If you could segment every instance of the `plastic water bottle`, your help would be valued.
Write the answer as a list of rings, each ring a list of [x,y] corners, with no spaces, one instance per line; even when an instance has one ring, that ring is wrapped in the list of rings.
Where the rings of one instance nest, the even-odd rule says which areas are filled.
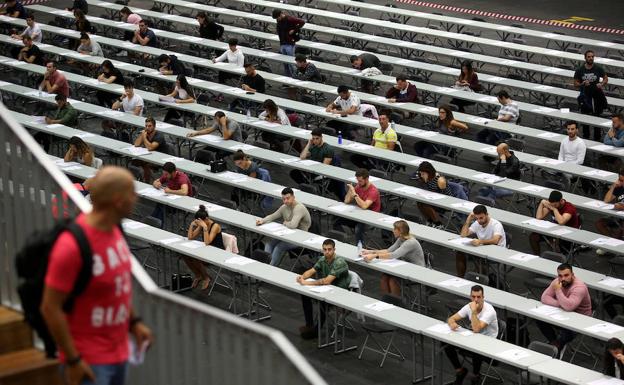
[[[391,121],[390,126],[392,130],[395,130],[395,122],[393,121]]]
[[[343,141],[342,135],[341,131],[338,131],[338,144],[341,145],[342,145]]]
[[[362,242],[360,241],[358,241],[357,246],[357,256],[360,256],[363,248]]]

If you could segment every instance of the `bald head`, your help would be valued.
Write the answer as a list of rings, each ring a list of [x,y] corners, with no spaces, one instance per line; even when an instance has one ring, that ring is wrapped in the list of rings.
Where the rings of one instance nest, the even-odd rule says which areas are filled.
[[[498,155],[508,155],[509,153],[509,147],[507,143],[500,143],[497,147],[497,151]]]
[[[127,216],[132,210],[136,198],[134,190],[134,179],[131,173],[126,169],[114,166],[108,166],[103,168],[90,180],[89,187],[91,199],[95,210],[103,210],[110,211],[111,215],[115,215],[121,218]]]

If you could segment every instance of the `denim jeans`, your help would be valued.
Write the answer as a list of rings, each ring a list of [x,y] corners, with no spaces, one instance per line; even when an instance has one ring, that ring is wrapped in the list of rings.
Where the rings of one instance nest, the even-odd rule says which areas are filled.
[[[277,240],[278,239],[273,239],[266,243],[264,249],[267,253],[271,253],[271,260],[270,265],[274,266],[278,266],[281,262],[284,253],[290,250],[293,250],[299,246],[292,244]]]
[[[79,383],[82,385],[124,385],[127,374],[128,362],[121,362],[123,363],[115,364],[91,365],[90,366],[94,373],[96,379],[95,382],[86,379]],[[64,364],[60,368],[62,376],[64,377]]]
[[[484,187],[479,190],[479,195],[481,196],[488,197],[494,200],[504,197],[513,195],[513,191],[507,189],[488,186]]]
[[[295,49],[295,45],[285,44],[281,45],[280,46],[279,53],[290,56],[294,56]],[[290,64],[284,64],[284,69],[288,77],[292,77],[292,65]]]

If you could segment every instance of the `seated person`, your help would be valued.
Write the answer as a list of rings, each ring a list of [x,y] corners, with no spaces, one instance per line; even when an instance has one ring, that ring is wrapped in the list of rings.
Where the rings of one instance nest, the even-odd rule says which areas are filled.
[[[64,162],[75,162],[91,167],[95,167],[95,159],[94,152],[89,145],[84,142],[81,138],[74,136],[69,139],[69,147],[64,157]]]
[[[158,48],[158,42],[157,38],[155,34],[148,26],[148,22],[145,20],[140,20],[138,24],[139,28],[135,31],[132,40],[133,43],[151,47]]]
[[[268,170],[260,167],[257,162],[252,161],[242,150],[238,150],[232,155],[232,159],[235,165],[235,171],[238,173],[267,182],[271,182],[271,177]],[[251,201],[258,195],[246,190],[234,188],[232,192],[231,199],[239,204],[241,202]],[[272,209],[273,200],[272,196],[264,196],[260,202],[260,206],[265,214],[271,207]]]
[[[195,95],[192,88],[184,75],[178,75],[176,81],[173,91],[164,96],[174,98],[174,103],[178,104],[193,103],[195,102]],[[175,119],[180,119],[182,116],[182,112],[172,108],[167,110],[167,112],[164,121],[169,122]]]
[[[396,143],[398,142],[398,137],[395,130],[391,126],[389,112],[383,111],[378,115],[379,127],[373,133],[371,144],[374,147],[391,151],[395,150]],[[358,154],[354,154],[350,157],[352,162],[357,168],[374,169],[385,169],[389,162],[369,157],[369,156]]]
[[[119,69],[115,67],[110,60],[104,60],[101,65],[101,73],[97,76],[97,81],[109,84],[113,84],[124,85],[124,79],[123,75]],[[98,90],[96,94],[98,102],[101,106],[109,107],[109,109],[118,98],[116,94],[106,91]]]
[[[431,163],[427,161],[424,161],[420,163],[417,173],[418,173],[419,187],[437,193],[451,196],[455,196],[445,177],[439,174]],[[443,227],[438,210],[432,206],[418,201],[417,206],[429,225],[437,227]]]
[[[205,245],[219,248],[225,250],[221,228],[221,226],[210,218],[204,205],[200,205],[198,210],[195,214],[195,218],[190,225],[187,234],[188,240],[194,240],[198,238],[202,239]],[[193,289],[201,283],[200,290],[205,290],[210,287],[211,279],[206,270],[203,262],[193,258],[184,256],[183,258],[188,267],[193,273],[195,277],[191,286]]]
[[[257,71],[253,63],[248,63],[244,64],[245,74],[240,78],[240,87],[248,93],[265,93],[266,85],[265,80]],[[251,109],[256,110],[260,104],[253,101],[236,98],[230,103],[229,110],[233,112],[240,108],[251,116]]]
[[[359,55],[354,55],[350,57],[350,60],[353,68],[363,71],[369,68],[374,68],[381,69],[381,63],[379,59],[375,55],[368,53],[363,53]],[[373,93],[374,82],[370,80],[365,79],[361,79],[361,91],[368,93]]]
[[[76,9],[80,9],[85,15],[88,14],[88,4],[86,0],[73,0],[73,3],[71,8],[65,8],[66,11],[73,11]]]
[[[330,239],[326,239],[322,245],[323,255],[313,267],[297,277],[296,280],[299,284],[309,286],[333,285],[345,289],[349,289],[350,279],[348,265],[345,259],[336,255],[335,250],[335,242]],[[305,325],[300,328],[301,337],[305,339],[312,339],[318,337],[318,327],[323,325],[316,325],[313,313],[313,309],[312,298],[301,295],[305,321]],[[325,321],[326,309],[326,304],[322,302],[320,308],[321,314],[321,324]],[[309,279],[315,276],[317,279]]]
[[[516,180],[520,180],[521,177],[520,162],[512,150],[511,152],[507,143],[500,143],[497,147],[498,160],[493,173],[498,176]],[[490,186],[485,186],[479,190],[479,195],[495,200],[499,198],[513,195],[513,191],[502,188]]]
[[[614,209],[618,211],[624,210],[624,167],[619,170],[618,179],[610,186],[604,197],[604,202],[610,204],[614,204]],[[605,217],[598,219],[596,223],[596,228],[600,234],[619,239],[624,239],[624,219],[616,219],[610,216],[605,216]],[[605,253],[600,249],[599,255]]]
[[[361,104],[358,96],[352,93],[347,85],[342,85],[337,88],[338,97],[326,107],[326,112],[346,117],[350,115],[362,116]],[[349,139],[353,139],[355,134],[351,131],[357,130],[357,127],[344,122],[334,120],[329,122],[328,121],[328,126],[334,128],[346,138]]]
[[[237,150],[233,155],[233,161],[235,165],[237,173],[245,174],[247,176],[254,178],[259,178],[259,164],[253,161],[241,150]]]
[[[407,79],[406,75],[402,74],[396,77],[396,85],[391,88],[386,92],[386,97],[389,103],[406,103],[410,102],[414,103],[418,103],[418,98],[416,86],[410,83]]]
[[[562,226],[567,226],[575,228],[580,228],[580,223],[576,207],[572,204],[564,199],[561,192],[554,190],[550,193],[550,198],[541,200],[536,212],[536,219],[550,221],[558,224]],[[540,255],[541,251],[540,242],[546,239],[545,236],[535,232],[530,234],[530,243],[533,254]],[[556,251],[566,254],[571,246],[571,242],[554,238],[553,243]]]
[[[479,83],[478,76],[470,60],[467,60],[462,62],[459,76],[453,87],[453,88],[474,92],[481,92],[483,88]],[[465,107],[471,105],[476,104],[474,103],[463,99],[453,98],[450,103],[458,106],[458,112],[465,112]]]
[[[89,34],[84,32],[80,34],[80,44],[77,49],[77,52],[88,55],[93,56],[98,56],[103,57],[104,55],[101,46],[88,35]]]
[[[120,17],[121,21],[129,24],[138,25],[142,19],[140,15],[134,13],[125,5],[119,12]],[[124,31],[124,41],[133,41],[135,32],[131,31]],[[121,53],[118,53],[117,56],[127,56],[127,51],[121,51]]]
[[[175,75],[182,76],[186,75],[186,70],[183,63],[178,60],[177,56],[173,55],[161,54],[158,59],[159,65],[159,72],[164,75]]]
[[[43,54],[39,48],[34,44],[30,36],[26,35],[22,37],[22,39],[24,46],[20,48],[17,52],[16,59],[22,61],[33,64],[39,65],[43,65]]]
[[[60,124],[72,127],[76,127],[78,122],[78,113],[70,104],[65,96],[61,94],[56,94],[55,99],[58,108],[53,117],[46,116],[44,119],[46,124]],[[42,146],[47,153],[50,148],[50,135],[40,132],[34,135],[34,137]]]
[[[291,124],[287,115],[283,109],[277,106],[277,104],[271,99],[264,100],[263,107],[264,111],[259,114],[258,118],[273,123],[290,126]],[[290,137],[281,136],[268,131],[262,131],[262,140],[270,144],[272,150],[280,152],[284,152],[284,142],[290,140]]]
[[[520,111],[517,103],[511,99],[508,93],[504,90],[497,92],[497,98],[502,107],[499,110],[497,120],[502,122],[506,122],[516,124],[519,118]],[[486,129],[484,129],[477,133],[476,141],[493,145],[510,137],[508,133]]]
[[[624,147],[624,114],[617,114],[612,117],[612,127],[608,131],[604,138],[604,144],[609,145],[616,147]]]
[[[227,50],[221,55],[212,60],[215,63],[223,62],[232,64],[238,67],[243,68],[245,63],[245,59],[241,49],[237,47],[238,43],[238,39],[234,38],[230,38],[228,42],[229,49]],[[218,82],[221,84],[225,84],[226,80],[230,79],[237,76],[223,71],[219,71],[218,76]]]
[[[453,112],[449,105],[443,105],[438,108],[439,117],[434,125],[438,132],[445,135],[458,136],[467,132],[469,127],[466,124],[459,121],[454,118]],[[446,146],[431,143],[425,140],[414,143],[414,149],[416,154],[421,157],[430,158],[436,153],[447,154],[451,152],[450,148]]]
[[[211,127],[204,128],[187,134],[187,137],[193,137],[201,135],[207,135],[217,131],[226,140],[233,140],[239,142],[243,142],[241,130],[239,125],[236,121],[229,119],[223,111],[217,111],[214,116],[213,123]]]
[[[322,78],[319,71],[316,66],[312,63],[308,61],[306,55],[300,53],[295,56],[295,68],[292,72],[292,78],[303,81],[322,82]],[[297,93],[308,93],[305,89],[294,87],[288,87],[288,97],[293,100],[297,100]]]
[[[3,11],[0,11],[0,14],[15,18],[26,19],[27,13],[25,8],[22,3],[18,0],[6,0],[6,5]]]
[[[160,178],[154,180],[153,187],[157,189],[162,189],[167,194],[186,196],[193,196],[193,189],[189,177],[184,172],[178,171],[174,163],[172,162],[165,162],[162,168],[163,172]],[[155,218],[160,219],[162,227],[164,227],[164,210],[165,208],[162,204],[158,203],[152,215]]]
[[[258,226],[281,219],[284,226],[291,229],[299,229],[307,232],[311,225],[311,219],[308,209],[301,203],[296,201],[294,193],[291,188],[284,188],[281,193],[283,205],[275,212],[261,219],[256,219],[256,225]],[[281,262],[284,253],[298,247],[297,245],[283,241],[277,238],[273,238],[265,244],[264,250],[271,255],[271,266],[279,266]]]
[[[616,338],[611,338],[607,341],[604,355],[603,374],[620,379],[624,379],[624,345],[620,339]]]
[[[144,102],[142,97],[134,92],[134,81],[130,78],[126,78],[124,81],[124,92],[118,100],[113,103],[112,108],[114,110],[121,110],[127,113],[131,113],[137,116],[142,116],[144,106]]]
[[[61,94],[68,98],[70,93],[69,88],[68,82],[66,78],[58,69],[57,63],[54,61],[48,61],[46,64],[46,69],[43,80],[39,85],[39,89],[52,94]]]
[[[335,155],[333,149],[328,144],[323,141],[323,133],[322,129],[317,127],[311,131],[311,137],[300,154],[300,159],[304,160],[308,159],[329,165],[339,166],[335,160]],[[290,170],[290,177],[298,184],[303,184],[318,180],[323,181],[324,179],[320,177],[316,177],[312,174],[296,169]],[[337,195],[340,200],[344,200],[345,192],[345,188],[344,183],[335,180],[331,180],[328,187],[330,191]]]
[[[584,282],[574,274],[572,266],[564,262],[557,267],[557,276],[544,291],[541,297],[541,302],[546,305],[558,307],[565,311],[576,312],[591,317],[592,315],[592,308],[591,299],[588,288]],[[535,323],[551,345],[556,346],[560,353],[565,345],[573,340],[577,333],[567,329],[557,328],[548,323],[539,320]]]
[[[358,169],[355,174],[357,185],[347,184],[347,192],[344,199],[344,203],[347,204],[355,203],[360,209],[373,211],[377,212],[381,212],[381,199],[380,194],[376,186],[370,182],[368,169]],[[356,244],[364,245],[365,236],[367,225],[361,222],[355,222],[341,219],[336,222],[334,226],[343,224],[350,225],[354,225],[355,233],[355,240]]]
[[[42,43],[42,32],[39,24],[35,22],[34,14],[29,13],[26,18],[26,22],[27,26],[21,34],[15,33],[11,34],[11,38],[23,41],[23,37],[27,36],[31,39],[33,43]],[[17,58],[19,61],[18,55],[21,50],[21,47],[18,46],[11,48],[12,57]],[[43,63],[36,63],[40,65]]]
[[[506,247],[506,234],[502,225],[498,220],[491,218],[487,211],[487,208],[483,205],[478,205],[473,208],[472,212],[466,220],[460,232],[460,237],[469,237],[476,236],[476,239],[471,241],[471,246],[492,245]],[[456,252],[456,266],[457,276],[464,277],[466,270],[466,255],[462,252]]]
[[[155,119],[151,117],[147,117],[145,120],[145,129],[140,132],[134,143],[134,147],[144,147],[150,151],[158,151],[164,153],[168,153],[168,145],[164,136],[162,133],[156,130],[156,123]],[[143,168],[143,181],[150,184],[152,180],[152,164],[136,159],[132,162],[138,166]]]
[[[425,262],[423,250],[417,239],[410,234],[410,229],[408,223],[402,219],[393,223],[393,234],[396,240],[388,249],[378,250],[369,250],[363,249],[361,254],[366,262],[370,262],[374,259],[400,259],[421,266],[425,266]],[[380,285],[382,294],[391,294],[397,297],[401,298],[401,284],[399,278],[383,273],[381,279]]]
[[[465,306],[452,316],[448,318],[447,323],[452,330],[456,330],[459,326],[457,322],[467,317],[470,319],[470,330],[474,333],[482,334],[496,339],[498,335],[498,321],[496,311],[492,305],[484,301],[484,290],[482,286],[478,285],[473,285],[470,292],[471,302]],[[455,369],[455,380],[454,384],[462,384],[468,374],[468,370],[463,367],[458,357],[458,348],[452,345],[445,345],[444,349],[447,356]],[[472,357],[472,364],[473,370],[470,378],[471,384],[481,384],[482,380],[480,370],[484,357],[475,353],[464,351],[465,354]]]
[[[224,27],[216,23],[215,19],[208,18],[205,12],[199,12],[196,17],[199,25],[199,33],[200,37],[207,39],[213,40],[217,40],[221,38],[224,31]]]

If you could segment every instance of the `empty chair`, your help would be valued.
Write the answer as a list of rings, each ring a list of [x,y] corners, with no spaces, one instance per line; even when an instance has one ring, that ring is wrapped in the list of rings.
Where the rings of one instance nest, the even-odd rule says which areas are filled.
[[[611,322],[615,324],[620,326],[624,326],[624,315],[618,315],[614,317]]]
[[[543,354],[552,358],[556,358],[558,355],[558,349],[554,346],[543,342],[537,341],[533,341],[528,345],[528,349],[539,353]],[[523,383],[528,383],[529,385],[540,384],[542,383],[541,379],[536,378],[535,376],[530,378],[530,381],[527,381],[527,377],[526,372],[522,372],[522,376],[524,380]]]
[[[300,190],[306,193],[317,195],[319,195],[319,190],[318,186],[310,184],[303,183],[299,185]]]
[[[236,202],[232,200],[224,198],[218,198],[217,202],[219,205],[233,210],[237,210],[238,208]]]
[[[347,235],[344,231],[336,230],[337,229],[332,229],[327,232],[327,237],[336,241],[346,243],[349,239]]]
[[[562,264],[560,263],[565,263],[567,259],[567,257],[561,253],[556,252],[552,251],[545,251],[541,253],[541,257]]]
[[[464,277],[466,279],[482,285],[487,286],[489,285],[489,278],[487,275],[474,272],[467,272]]]
[[[361,359],[365,349],[382,355],[383,357],[380,363],[379,367],[383,367],[385,361],[388,356],[394,357],[404,362],[405,357],[401,351],[394,345],[393,340],[396,332],[398,328],[380,321],[367,319],[361,326],[367,334],[358,358]],[[403,306],[400,298],[387,294],[382,297],[382,301],[398,307]],[[384,334],[390,336],[386,343],[378,339]],[[370,340],[374,343],[375,347],[368,346],[368,341]]]
[[[488,363],[486,371],[483,375],[483,379],[482,384],[484,384],[487,378],[493,378],[498,380],[504,383],[504,380],[502,376],[493,365],[494,361],[494,358],[491,358]],[[498,334],[496,338],[499,340],[504,340],[506,335],[506,329],[507,325],[505,321],[499,318],[497,319],[498,325]],[[490,371],[494,371],[495,375],[490,375]]]

